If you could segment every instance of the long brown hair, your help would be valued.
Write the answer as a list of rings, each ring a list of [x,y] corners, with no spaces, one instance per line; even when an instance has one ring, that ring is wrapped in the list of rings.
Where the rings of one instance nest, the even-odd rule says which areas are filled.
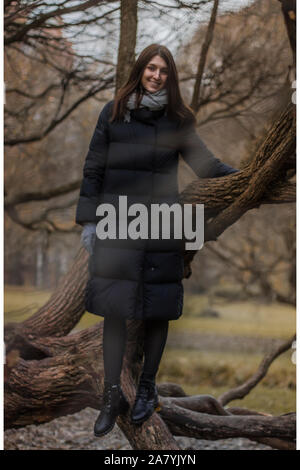
[[[137,108],[139,105],[144,91],[141,82],[144,70],[147,65],[154,56],[159,55],[167,63],[168,69],[168,75],[166,83],[166,87],[168,95],[167,114],[171,119],[177,120],[182,124],[187,122],[195,124],[195,117],[191,108],[185,104],[182,98],[179,87],[178,76],[176,65],[172,55],[168,48],[159,44],[151,44],[141,52],[133,67],[127,82],[124,86],[119,89],[114,100],[113,113],[112,112],[111,122],[115,120],[117,121],[122,120],[126,109],[126,105],[129,97],[132,92],[136,91],[137,95]]]

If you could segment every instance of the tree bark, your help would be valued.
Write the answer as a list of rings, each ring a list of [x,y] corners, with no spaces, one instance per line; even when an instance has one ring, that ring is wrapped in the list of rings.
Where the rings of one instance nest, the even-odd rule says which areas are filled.
[[[58,417],[77,412],[86,407],[101,409],[104,374],[102,350],[103,323],[88,329],[62,337],[32,337],[26,341],[26,351],[30,350],[32,354],[32,359],[24,359],[20,350],[20,357],[16,357],[10,369],[6,367],[5,394],[5,429],[22,427],[31,424],[41,424],[52,420]],[[118,417],[117,422],[134,449],[150,449],[155,450],[178,449],[177,444],[166,426],[157,415],[152,416],[136,433],[136,427],[130,423],[129,413],[124,417]],[[132,408],[135,399],[136,387],[136,382],[141,370],[141,351],[142,337],[144,333],[142,322],[130,321],[128,325],[128,337],[121,377],[122,388]],[[33,360],[33,355],[38,358]]]
[[[129,77],[130,72],[135,62],[136,30],[137,32],[137,14],[138,0],[121,0],[121,14],[120,35],[116,76],[116,92],[125,84]]]
[[[174,404],[172,400],[166,399],[163,404],[160,414],[163,419],[167,424],[172,433],[177,436],[186,436],[212,440],[237,437],[247,437],[258,438],[262,437],[275,438],[283,438],[294,442],[295,436],[296,414],[283,415],[278,417],[246,415],[248,416],[217,416],[203,413],[199,413],[189,410],[183,409]]]

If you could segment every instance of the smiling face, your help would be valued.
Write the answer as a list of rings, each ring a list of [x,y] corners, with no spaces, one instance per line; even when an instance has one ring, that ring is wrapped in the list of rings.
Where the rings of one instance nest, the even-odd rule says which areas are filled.
[[[162,89],[165,85],[167,80],[168,74],[168,68],[167,64],[164,59],[157,55],[156,54],[149,62],[146,66],[142,77],[141,82],[143,86],[148,92],[153,93]]]

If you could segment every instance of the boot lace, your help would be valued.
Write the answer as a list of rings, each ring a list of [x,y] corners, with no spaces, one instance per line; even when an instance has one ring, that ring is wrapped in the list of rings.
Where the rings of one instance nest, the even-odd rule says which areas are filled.
[[[112,406],[113,401],[112,398],[112,388],[108,386],[105,386],[104,391],[103,397],[104,407],[107,411],[110,411]]]
[[[139,386],[137,394],[137,398],[139,398],[143,401],[147,401],[151,390],[153,393],[155,388],[153,384],[147,384],[141,383]]]

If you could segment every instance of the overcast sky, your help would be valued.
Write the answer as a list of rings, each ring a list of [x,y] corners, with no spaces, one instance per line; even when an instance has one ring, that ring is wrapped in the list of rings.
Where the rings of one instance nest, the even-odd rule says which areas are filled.
[[[177,3],[174,0],[155,0],[150,5],[141,1],[139,4],[138,21],[138,28],[136,54],[138,55],[143,48],[154,42],[163,44],[169,48],[174,55],[176,55],[176,51],[180,40],[186,43],[202,22],[208,22],[213,4],[212,0],[200,7],[195,11],[189,9],[173,8],[167,8]],[[83,55],[87,54],[94,55],[102,59],[108,59],[116,63],[118,50],[119,36],[119,27],[120,10],[113,14],[114,22],[110,27],[107,23],[108,32],[103,39],[96,39],[98,35],[99,27],[89,26],[87,31],[95,37],[91,40],[91,36],[87,37],[82,33],[77,39],[77,44],[72,46]],[[255,0],[220,0],[218,15],[231,11],[236,11],[249,5]],[[104,11],[113,9],[115,4],[109,4],[100,8]],[[192,3],[196,4],[196,0],[185,0],[185,4]],[[101,27],[101,36],[104,32]],[[115,6],[120,5],[117,1]],[[73,15],[73,19],[77,17]],[[161,5],[165,6],[163,9]]]
[[[175,52],[177,40],[178,37],[184,38],[184,40],[189,40],[188,39],[202,22],[208,22],[210,17],[213,4],[213,0],[201,6],[197,12],[190,10],[175,9],[173,10],[169,9],[168,15],[164,15],[161,19],[157,18],[152,21],[153,26],[151,28],[149,21],[149,14],[140,12],[139,23],[139,35],[140,39],[138,45],[138,49],[141,50],[145,45],[143,39],[143,29],[145,28],[148,33],[145,38],[148,44],[147,37],[153,28],[153,35],[154,42],[161,42],[172,50],[172,52]],[[254,2],[254,0],[220,0],[218,12],[219,15],[227,12],[239,10]],[[175,3],[171,0],[160,0],[160,4],[165,4],[166,6]],[[188,0],[184,3],[189,3]],[[144,16],[147,20],[143,18]]]

